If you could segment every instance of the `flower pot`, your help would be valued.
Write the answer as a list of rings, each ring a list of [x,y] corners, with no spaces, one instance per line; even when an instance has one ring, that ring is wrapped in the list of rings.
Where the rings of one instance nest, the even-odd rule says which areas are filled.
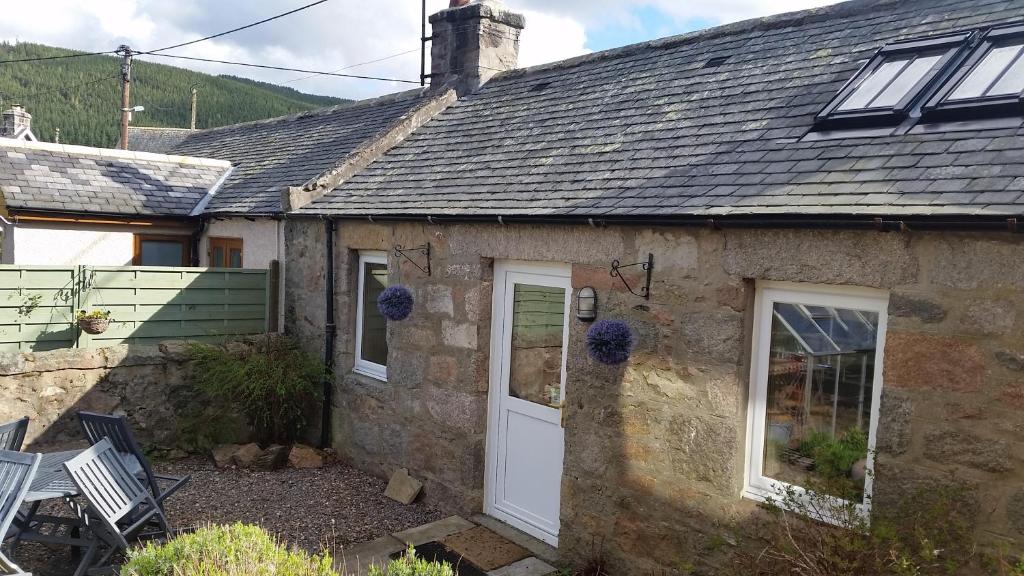
[[[77,325],[86,333],[95,335],[103,333],[108,329],[110,320],[106,318],[85,318],[77,320]]]

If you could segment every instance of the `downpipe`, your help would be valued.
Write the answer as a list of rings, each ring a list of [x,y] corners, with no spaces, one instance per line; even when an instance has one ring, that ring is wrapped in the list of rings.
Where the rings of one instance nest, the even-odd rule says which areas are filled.
[[[320,449],[330,448],[331,434],[331,413],[333,390],[334,346],[335,348],[336,324],[334,298],[335,271],[334,266],[334,237],[336,228],[334,219],[325,219],[326,246],[325,255],[325,288],[326,310],[324,344],[324,357],[323,362],[326,369],[322,384],[323,390]]]

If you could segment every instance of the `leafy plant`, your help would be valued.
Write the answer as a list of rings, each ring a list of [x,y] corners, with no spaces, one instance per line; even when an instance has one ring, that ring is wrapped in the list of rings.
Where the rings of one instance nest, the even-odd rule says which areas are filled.
[[[377,565],[371,566],[368,571],[368,576],[456,576],[451,566],[446,562],[433,562],[417,557],[414,549],[411,545],[403,556],[389,562],[385,569]]]
[[[201,528],[192,533],[179,536],[164,544],[150,544],[129,550],[126,563],[120,568],[120,574],[130,576],[337,576],[333,569],[333,560],[329,554],[311,555],[303,551],[287,549],[260,527],[238,523],[228,526],[209,526]]]
[[[75,317],[76,321],[89,320],[111,319],[111,311],[96,309],[89,312],[85,310],[80,310],[77,312]]]
[[[960,485],[953,482],[926,486],[901,499],[899,504],[875,512],[869,521],[854,502],[823,495],[837,492],[826,482],[809,486],[810,492],[789,488],[768,504],[770,518],[761,534],[766,543],[758,553],[740,552],[730,574],[768,576],[945,576],[972,572],[979,562],[973,543],[970,521],[970,499]]]
[[[300,435],[306,423],[305,413],[321,399],[318,384],[327,374],[323,364],[305,352],[291,338],[268,336],[253,341],[252,346],[227,345],[223,347],[193,344],[190,351],[194,366],[194,382],[198,393],[207,399],[212,406],[240,411],[247,419],[261,442],[291,443]]]
[[[26,297],[24,302],[18,308],[18,314],[20,317],[24,317],[28,316],[41,305],[42,298],[41,294],[35,293],[37,294],[32,294]]]
[[[868,441],[867,436],[861,428],[851,428],[839,438],[835,439],[823,432],[817,431],[811,432],[800,444],[798,450],[801,454],[814,459],[814,470],[820,475],[827,478],[837,478],[846,477],[854,463],[866,457],[868,452]]]

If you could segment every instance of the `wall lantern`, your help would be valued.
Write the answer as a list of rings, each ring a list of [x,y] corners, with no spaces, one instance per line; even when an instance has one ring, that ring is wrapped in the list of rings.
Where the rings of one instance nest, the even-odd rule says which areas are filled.
[[[596,293],[593,287],[586,286],[579,289],[577,296],[577,318],[581,321],[589,322],[596,320]]]

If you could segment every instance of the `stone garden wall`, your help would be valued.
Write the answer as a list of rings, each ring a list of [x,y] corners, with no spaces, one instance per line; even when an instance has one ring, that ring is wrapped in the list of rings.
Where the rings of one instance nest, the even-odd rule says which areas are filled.
[[[179,417],[199,414],[203,408],[193,401],[187,341],[166,341],[157,346],[137,346],[121,345],[103,348],[62,349],[32,353],[0,353],[0,423],[26,416],[31,418],[25,450],[48,451],[82,445],[83,439],[75,413],[81,411],[122,414],[127,416],[138,441],[146,448],[174,449],[179,447]]]
[[[560,550],[571,561],[603,548],[614,574],[650,574],[649,570],[715,562],[737,542],[757,530],[758,507],[740,497],[744,473],[749,355],[754,279],[879,287],[891,292],[874,496],[876,507],[909,494],[924,482],[952,482],[968,487],[977,503],[976,528],[981,541],[1019,547],[1024,538],[1024,335],[1024,239],[1010,234],[966,234],[615,228],[540,226],[380,224],[342,222],[336,238],[338,331],[333,433],[335,447],[344,459],[383,476],[402,466],[424,481],[426,498],[451,509],[469,513],[482,511],[493,260],[511,259],[573,263],[573,286],[597,288],[599,317],[627,319],[639,336],[638,348],[626,366],[612,369],[589,360],[583,348],[587,325],[571,319]],[[352,373],[356,250],[389,250],[395,245],[432,244],[434,274],[429,277],[391,255],[391,280],[413,289],[417,306],[409,320],[389,324],[389,376],[387,384]],[[310,290],[289,293],[289,330],[323,341],[311,310],[322,310],[322,246],[312,249],[323,222],[290,221],[289,234],[309,260],[297,264],[289,253],[289,270],[306,269],[307,278],[289,273],[289,283],[309,284]],[[611,260],[639,261],[654,253],[655,269],[649,302],[630,295],[607,273]]]

